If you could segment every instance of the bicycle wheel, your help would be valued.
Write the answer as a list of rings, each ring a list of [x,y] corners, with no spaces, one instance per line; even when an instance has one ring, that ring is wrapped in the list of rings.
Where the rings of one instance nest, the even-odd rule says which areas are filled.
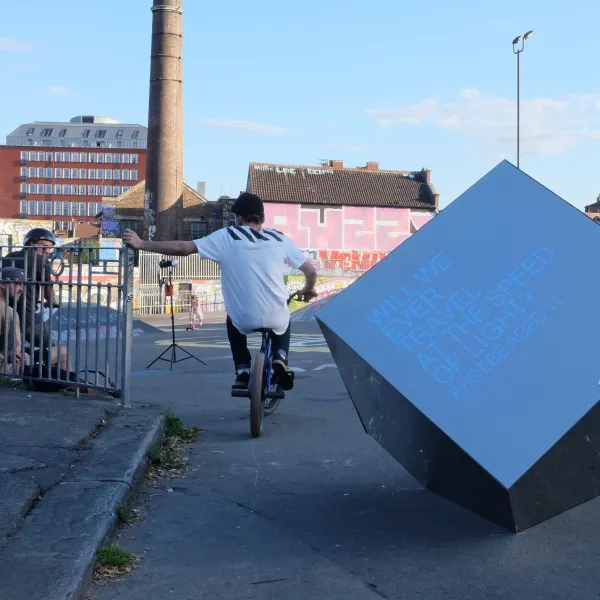
[[[282,398],[267,398],[264,403],[264,415],[267,416],[272,415],[276,411],[279,406],[281,402]]]
[[[250,391],[250,429],[252,437],[260,437],[262,431],[262,427],[264,412],[264,383],[265,361],[265,355],[261,352],[256,357],[253,368],[252,377],[252,383]]]

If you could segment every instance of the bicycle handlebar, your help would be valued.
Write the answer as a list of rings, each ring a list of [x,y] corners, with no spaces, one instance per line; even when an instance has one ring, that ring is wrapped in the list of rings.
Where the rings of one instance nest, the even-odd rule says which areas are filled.
[[[308,303],[309,301],[303,296],[301,296],[301,291],[296,291],[298,292],[294,292],[288,299],[287,302],[288,306],[294,298],[297,298],[299,302]]]

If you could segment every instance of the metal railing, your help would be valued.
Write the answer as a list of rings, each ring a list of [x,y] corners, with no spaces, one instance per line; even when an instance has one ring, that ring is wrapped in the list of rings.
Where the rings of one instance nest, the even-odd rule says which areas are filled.
[[[78,394],[83,387],[100,389],[121,399],[123,405],[130,405],[131,344],[132,334],[134,253],[126,247],[119,249],[116,260],[99,260],[96,248],[56,249],[45,247],[27,247],[8,253],[5,246],[0,249],[0,375],[17,377],[31,381],[35,388],[51,390],[65,388],[73,389]],[[15,272],[5,271],[6,266],[22,270],[26,281],[15,283]]]
[[[210,280],[219,280],[221,276],[220,267],[214,262],[207,259],[202,259],[198,254],[184,257],[178,257],[179,265],[173,271],[173,281]],[[170,259],[174,257],[141,251],[139,257],[139,279],[144,284],[158,281],[158,276],[160,272],[159,262],[165,258]]]

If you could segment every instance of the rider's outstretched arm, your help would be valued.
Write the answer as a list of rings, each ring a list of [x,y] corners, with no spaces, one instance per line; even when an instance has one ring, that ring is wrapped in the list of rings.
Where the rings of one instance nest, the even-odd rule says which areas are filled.
[[[192,241],[167,241],[163,242],[147,241],[140,239],[138,235],[130,229],[126,229],[123,233],[123,241],[134,249],[147,251],[166,255],[179,256],[186,256],[194,254],[198,252],[196,244]]]
[[[304,274],[306,280],[304,289],[301,292],[301,294],[305,295],[314,296],[314,290],[317,280],[318,275],[317,271],[315,267],[310,260],[306,260],[298,269]]]

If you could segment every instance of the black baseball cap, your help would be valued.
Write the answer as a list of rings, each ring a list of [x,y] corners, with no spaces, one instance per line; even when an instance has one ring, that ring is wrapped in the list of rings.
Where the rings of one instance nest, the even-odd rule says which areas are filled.
[[[25,273],[21,270],[17,268],[13,267],[6,267],[0,270],[0,278],[2,281],[19,282],[25,282],[26,278]]]
[[[231,207],[231,212],[237,215],[243,216],[256,215],[261,217],[264,216],[264,205],[262,199],[258,195],[247,192],[242,192]]]

